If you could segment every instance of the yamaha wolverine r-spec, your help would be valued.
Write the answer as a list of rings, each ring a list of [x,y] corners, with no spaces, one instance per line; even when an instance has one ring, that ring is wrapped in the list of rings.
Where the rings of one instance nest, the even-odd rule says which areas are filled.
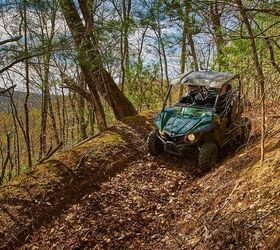
[[[171,83],[161,111],[155,120],[155,129],[150,132],[147,141],[148,150],[151,155],[156,155],[166,152],[172,154],[181,156],[186,155],[197,155],[199,167],[203,170],[210,170],[216,163],[219,151],[229,143],[234,140],[241,144],[247,143],[251,129],[251,121],[246,117],[242,117],[244,107],[243,100],[241,96],[241,81],[239,75],[228,73],[205,71],[187,72],[171,82]],[[182,96],[177,104],[170,107],[166,107],[167,101],[171,92],[175,85],[182,85],[186,85],[187,88],[192,90],[186,96]]]

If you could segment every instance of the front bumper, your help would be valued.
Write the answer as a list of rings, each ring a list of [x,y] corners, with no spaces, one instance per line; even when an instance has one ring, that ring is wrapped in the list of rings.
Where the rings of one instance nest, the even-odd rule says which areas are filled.
[[[194,156],[196,155],[198,151],[197,144],[195,143],[176,143],[172,141],[168,140],[165,139],[158,135],[158,137],[162,143],[164,148],[164,151],[171,154],[181,156],[186,155],[190,156]]]

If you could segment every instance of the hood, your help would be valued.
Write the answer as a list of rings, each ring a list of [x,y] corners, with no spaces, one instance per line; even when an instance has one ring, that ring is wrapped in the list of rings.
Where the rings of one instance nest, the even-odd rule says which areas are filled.
[[[174,107],[170,108],[165,108],[159,115],[154,122],[159,130],[166,133],[172,137],[181,136],[193,133],[197,133],[211,130],[213,127],[213,120],[214,114],[208,111],[195,108],[179,107]]]

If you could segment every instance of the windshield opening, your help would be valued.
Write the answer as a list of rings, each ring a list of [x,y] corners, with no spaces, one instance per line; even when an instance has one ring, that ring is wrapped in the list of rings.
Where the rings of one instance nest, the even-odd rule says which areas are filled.
[[[163,107],[169,106],[170,107],[174,106],[195,108],[210,111],[223,115],[223,110],[228,110],[231,105],[236,98],[240,98],[241,94],[240,81],[238,77],[237,77],[225,82],[217,82],[217,84],[212,84],[214,81],[210,84],[199,84],[196,82],[192,84],[186,81],[185,84],[182,84],[182,80],[178,81],[177,80],[170,85],[169,89],[164,101]]]
[[[174,106],[186,107],[202,109],[207,110],[209,111],[214,109],[215,102],[217,97],[219,93],[219,89],[215,88],[211,88],[203,86],[198,86],[176,85],[178,86],[173,86],[169,97],[172,96],[172,98],[167,98],[173,100],[172,102],[168,101],[167,106]]]

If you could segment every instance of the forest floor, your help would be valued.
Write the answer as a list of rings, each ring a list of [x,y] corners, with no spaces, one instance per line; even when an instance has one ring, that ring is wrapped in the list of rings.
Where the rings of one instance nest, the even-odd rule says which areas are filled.
[[[73,197],[73,201],[50,220],[33,230],[25,240],[25,244],[21,245],[21,249],[170,249],[280,249],[280,133],[279,118],[276,107],[271,106],[268,116],[269,123],[266,144],[266,160],[262,166],[259,162],[259,119],[255,114],[255,108],[249,108],[245,113],[252,118],[254,124],[253,137],[250,143],[237,151],[232,149],[230,154],[221,159],[217,167],[208,173],[203,174],[198,171],[196,165],[186,159],[165,155],[158,157],[151,157],[144,149],[144,137],[138,140],[140,151],[125,167],[120,167],[110,178],[97,182],[93,187],[86,190],[81,197]],[[83,165],[92,165],[90,156],[83,161]],[[131,146],[131,150],[135,150],[135,145]]]

